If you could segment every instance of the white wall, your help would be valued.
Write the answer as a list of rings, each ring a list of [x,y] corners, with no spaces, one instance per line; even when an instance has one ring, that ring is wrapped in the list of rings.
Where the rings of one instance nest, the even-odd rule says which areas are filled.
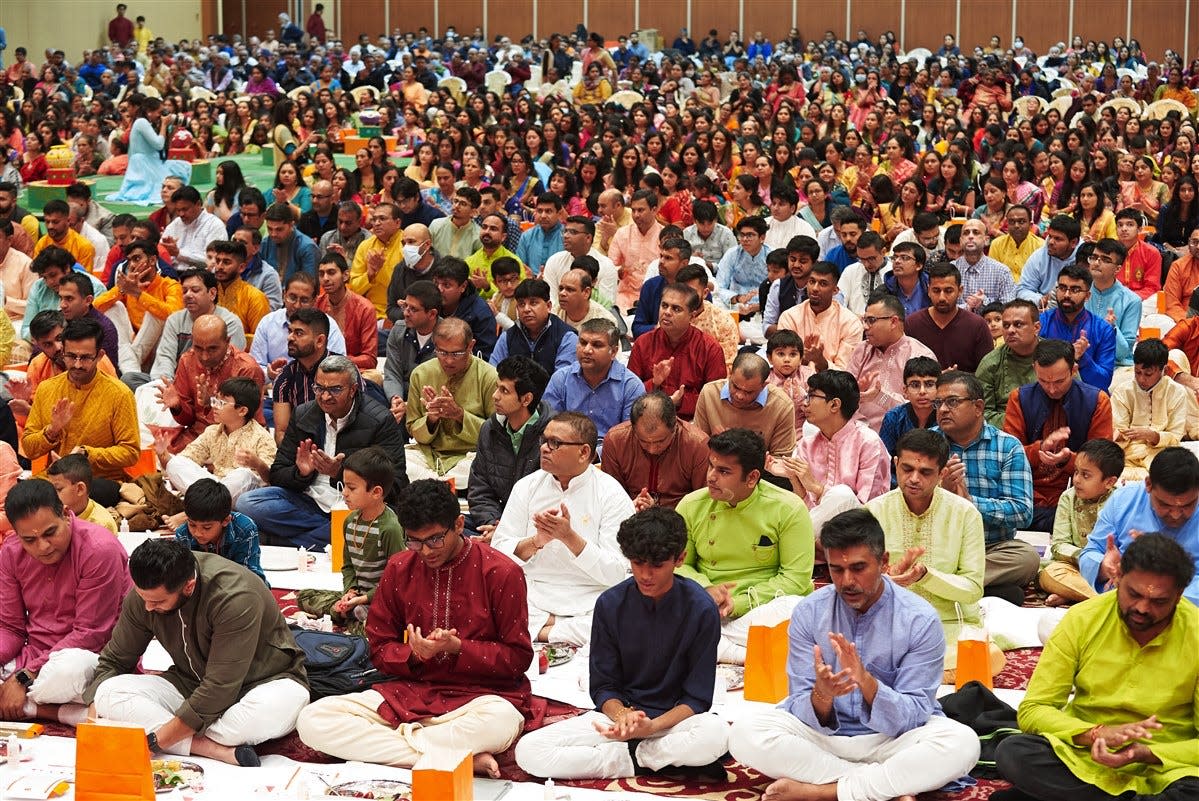
[[[63,50],[71,65],[78,65],[82,51],[107,44],[107,24],[115,15],[116,2],[100,0],[0,0],[0,25],[5,28],[8,47],[5,53],[5,63],[11,63],[16,46],[26,46],[32,62],[39,65],[43,60],[43,50],[48,47]],[[134,20],[139,14],[147,17],[147,25],[155,35],[171,41],[201,36],[201,12],[199,0],[163,0],[153,3],[140,3],[135,0],[127,0],[127,16]]]

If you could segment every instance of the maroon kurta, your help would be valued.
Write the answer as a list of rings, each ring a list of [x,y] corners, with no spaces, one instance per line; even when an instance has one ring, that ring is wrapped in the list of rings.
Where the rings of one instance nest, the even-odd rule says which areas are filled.
[[[662,328],[655,328],[635,340],[628,364],[629,369],[645,382],[646,389],[650,390],[649,383],[652,377],[654,364],[667,359],[674,359],[670,373],[664,384],[657,388],[670,395],[683,386],[684,393],[678,408],[678,417],[689,421],[693,418],[699,393],[705,383],[728,377],[723,350],[713,337],[691,326],[678,343],[672,345]]]
[[[534,656],[528,628],[527,590],[523,572],[517,564],[488,545],[467,538],[460,554],[449,564],[437,570],[429,569],[414,551],[405,551],[390,558],[370,607],[366,631],[375,668],[398,679],[373,686],[386,700],[377,712],[394,726],[448,713],[483,695],[498,695],[513,704],[527,719],[539,725],[546,709],[544,700],[533,698],[526,672]],[[410,663],[411,647],[404,642],[406,625],[413,624],[426,634],[436,628],[455,629],[463,647],[457,656],[440,655],[432,661]]]

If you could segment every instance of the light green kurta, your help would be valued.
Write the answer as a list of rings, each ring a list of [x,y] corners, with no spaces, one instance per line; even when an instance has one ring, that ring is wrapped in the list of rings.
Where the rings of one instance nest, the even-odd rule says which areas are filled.
[[[687,522],[688,540],[685,562],[675,572],[698,582],[704,587],[727,582],[737,582],[733,592],[734,609],[731,617],[735,618],[782,595],[806,595],[811,593],[814,556],[814,538],[808,510],[795,494],[761,480],[751,495],[733,508],[727,502],[713,500],[706,488],[691,492],[680,501],[676,510]]]
[[[1127,791],[1154,796],[1179,779],[1199,776],[1199,610],[1183,598],[1169,627],[1143,648],[1132,638],[1119,616],[1117,592],[1108,592],[1070,608],[1047,642],[1018,711],[1020,730],[1045,736],[1073,775],[1114,796]],[[1087,748],[1072,745],[1072,738],[1098,725],[1116,725],[1144,719],[1155,714],[1162,725],[1147,744],[1163,765],[1130,764],[1115,771],[1095,764]]]
[[[471,363],[462,375],[451,381],[442,369],[438,359],[433,358],[417,366],[411,374],[407,401],[406,422],[408,430],[431,466],[435,464],[440,475],[445,475],[467,454],[476,450],[481,425],[494,413],[493,397],[498,381],[495,368],[480,358],[471,356]],[[464,411],[463,421],[440,420],[430,426],[422,393],[425,385],[440,393],[442,386],[447,387],[457,403]]]
[[[1101,510],[1111,496],[1113,489],[1107,492],[1098,499],[1088,501],[1077,498],[1074,486],[1064,491],[1059,500],[1054,520],[1050,552],[1053,560],[1067,563],[1077,567],[1078,557],[1086,543]]]
[[[983,592],[985,560],[985,542],[981,515],[973,505],[963,498],[938,487],[929,508],[920,516],[912,514],[900,490],[893,490],[869,501],[865,506],[879,521],[884,530],[891,564],[896,566],[908,548],[919,547],[926,549],[918,561],[928,569],[927,575],[907,588],[927,600],[937,611],[945,630],[947,647],[945,669],[955,669],[959,628],[955,602],[961,605],[963,622],[978,625],[981,621],[979,605]]]

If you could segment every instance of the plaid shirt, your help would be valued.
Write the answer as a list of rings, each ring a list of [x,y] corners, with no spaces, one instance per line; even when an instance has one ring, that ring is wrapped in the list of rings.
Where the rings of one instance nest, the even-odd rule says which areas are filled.
[[[962,279],[962,291],[959,305],[965,307],[966,299],[981,289],[985,296],[984,305],[993,302],[1006,303],[1016,297],[1016,288],[1011,269],[1006,265],[987,256],[983,255],[975,265],[970,266],[963,255],[953,262],[960,272]]]
[[[232,512],[230,524],[224,527],[218,548],[202,545],[191,534],[186,522],[175,530],[175,538],[187,545],[190,550],[207,553],[217,553],[227,559],[245,567],[266,582],[266,578],[260,564],[260,546],[258,529],[252,519],[238,512]]]
[[[987,546],[1014,539],[1016,530],[1031,524],[1033,515],[1033,482],[1030,464],[1019,441],[1013,436],[1002,431],[985,422],[979,437],[964,447],[949,439],[951,456],[956,454],[965,464],[968,490],[983,519],[985,539]]]

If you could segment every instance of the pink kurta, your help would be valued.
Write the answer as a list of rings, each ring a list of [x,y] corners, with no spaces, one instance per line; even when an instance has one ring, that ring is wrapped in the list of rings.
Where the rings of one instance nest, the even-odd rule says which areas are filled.
[[[862,423],[851,420],[830,439],[819,433],[802,439],[797,447],[797,456],[808,464],[814,478],[826,488],[836,485],[847,485],[863,503],[890,490],[890,457],[879,435]],[[809,494],[805,499],[810,508],[815,505],[816,499]]]
[[[71,525],[71,541],[61,561],[48,566],[26,554],[19,537],[8,537],[0,547],[0,666],[14,659],[16,667],[40,670],[52,652],[73,648],[99,653],[108,642],[117,621],[122,601],[131,588],[126,550],[109,531],[98,525],[78,519],[68,509],[65,514]]]
[[[659,257],[659,235],[662,229],[661,224],[655,221],[643,236],[635,223],[619,228],[612,238],[607,254],[617,267],[620,274],[617,296],[617,306],[624,310],[631,308],[638,300],[648,264]]]
[[[847,368],[854,349],[862,341],[863,325],[859,317],[840,303],[833,301],[829,307],[817,316],[811,309],[810,301],[806,301],[784,311],[779,320],[777,327],[794,331],[803,338],[816,333],[823,346],[824,355],[830,367],[843,370]]]
[[[936,357],[930,349],[918,340],[906,335],[883,351],[866,342],[862,342],[854,349],[847,370],[857,378],[863,395],[870,391],[870,386],[865,385],[862,380],[868,373],[875,373],[881,385],[881,392],[871,400],[862,399],[855,419],[863,420],[874,430],[878,431],[887,411],[906,402],[904,394],[903,371],[908,360],[915,357],[925,356],[936,361]]]
[[[534,698],[525,673],[534,657],[528,627],[528,609],[525,579],[521,568],[507,556],[476,540],[466,539],[463,549],[451,563],[439,569],[430,569],[415,552],[405,551],[390,558],[371,605],[366,627],[374,667],[397,679],[372,686],[386,698],[378,713],[394,725],[448,713],[483,695],[498,695],[513,704],[528,720],[539,723],[545,712],[545,701]],[[413,624],[426,634],[437,628],[456,629],[463,647],[453,658],[443,655],[428,662],[409,663],[414,654],[405,641],[406,625]]]

